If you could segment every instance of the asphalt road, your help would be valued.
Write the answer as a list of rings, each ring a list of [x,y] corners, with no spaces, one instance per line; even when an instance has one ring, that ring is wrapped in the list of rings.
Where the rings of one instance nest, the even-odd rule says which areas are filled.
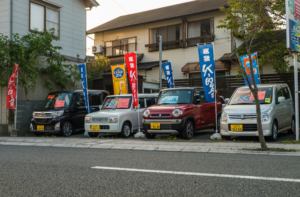
[[[299,167],[300,157],[249,155],[194,153],[127,151],[115,150],[86,149],[42,147],[0,146],[0,196],[87,196],[256,196],[299,196],[300,188],[300,172]],[[154,170],[159,170],[159,172],[148,171],[144,172],[130,171],[124,171],[128,168]],[[94,166],[123,168],[118,170],[96,169],[90,168]],[[263,180],[267,177],[286,178],[290,181],[278,180]],[[191,172],[191,174],[169,174],[173,172]],[[246,176],[259,176],[264,178],[252,179]],[[230,177],[218,177],[227,173]],[[231,176],[240,175],[239,179]],[[194,173],[206,173],[210,175],[197,174]]]

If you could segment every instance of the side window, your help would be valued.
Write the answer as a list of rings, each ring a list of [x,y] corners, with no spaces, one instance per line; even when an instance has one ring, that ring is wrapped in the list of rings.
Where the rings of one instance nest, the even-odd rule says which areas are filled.
[[[287,87],[284,87],[283,89],[283,93],[285,97],[286,100],[291,98],[290,95],[290,93]]]
[[[282,88],[281,87],[277,87],[276,90],[276,104],[278,100],[278,97],[283,97],[284,96],[282,90]]]
[[[195,104],[198,98],[200,101],[201,103],[201,101],[199,93],[194,93],[194,102]]]
[[[85,102],[83,93],[81,93],[80,92],[79,97],[77,101],[80,105],[80,106],[84,106],[85,108]]]
[[[145,107],[151,107],[149,106],[155,105],[156,101],[155,103],[155,98],[146,98],[146,104],[147,106]]]
[[[140,104],[140,108],[145,108],[145,105],[144,98],[139,98],[138,103]]]
[[[92,105],[101,105],[101,101],[100,94],[98,93],[89,93],[89,104]]]
[[[224,104],[225,104],[225,101],[223,97],[220,97],[221,103]]]
[[[204,91],[201,91],[199,95],[200,95],[201,103],[206,103]]]

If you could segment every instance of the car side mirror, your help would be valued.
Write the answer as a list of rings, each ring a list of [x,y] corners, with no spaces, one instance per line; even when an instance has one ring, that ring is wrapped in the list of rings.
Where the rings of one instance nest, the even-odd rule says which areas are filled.
[[[196,99],[195,105],[196,104],[200,104],[201,102],[201,100],[200,99]]]
[[[225,100],[225,104],[228,104],[230,99],[229,98],[225,98],[224,102]]]
[[[279,98],[278,96],[278,103],[280,103],[285,101],[285,97],[280,96]]]

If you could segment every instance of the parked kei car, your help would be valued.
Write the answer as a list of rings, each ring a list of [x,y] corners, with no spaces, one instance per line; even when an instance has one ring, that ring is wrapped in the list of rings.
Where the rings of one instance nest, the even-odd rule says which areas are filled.
[[[295,129],[295,120],[292,96],[291,95],[289,88],[287,84],[264,84],[262,85],[258,85],[258,95],[261,111],[261,118],[263,133],[264,136],[269,136],[270,139],[274,141],[277,139],[278,133],[288,130],[289,132],[293,133]],[[236,89],[229,102],[223,110],[221,118],[221,137],[230,139],[231,136],[258,136],[256,108],[254,98],[248,87],[244,86]]]
[[[180,133],[184,139],[191,139],[195,131],[197,130],[209,128],[216,127],[215,108],[215,103],[205,101],[204,91],[202,87],[196,88],[192,87],[190,88],[186,88],[177,88],[165,89],[161,91],[159,95],[157,104],[147,108],[143,114],[143,123],[144,133],[147,138],[155,138],[156,134],[175,134]],[[222,104],[219,96],[217,92],[217,116],[220,117],[222,109]]]
[[[33,117],[30,124],[30,131],[38,135],[45,133],[59,134],[63,134],[65,136],[70,136],[77,129],[84,129],[84,119],[87,112],[84,98],[83,91],[78,90],[76,91],[61,91],[53,92],[49,93],[44,102],[43,108],[33,112]],[[105,90],[89,90],[88,94],[91,111],[98,111],[104,100],[108,94]]]
[[[114,95],[106,97],[105,101],[104,101],[100,111],[88,114],[85,118],[85,130],[90,137],[96,137],[100,133],[120,134],[122,137],[126,138],[130,136],[133,132],[139,128],[142,128],[142,118],[143,110],[147,107],[154,105],[156,101],[158,94],[138,94],[138,98],[139,108],[133,107],[132,94],[125,94],[123,95]]]

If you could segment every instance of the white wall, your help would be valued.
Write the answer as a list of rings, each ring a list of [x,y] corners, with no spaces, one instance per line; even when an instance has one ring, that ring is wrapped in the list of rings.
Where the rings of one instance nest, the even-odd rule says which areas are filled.
[[[5,36],[9,36],[10,30],[10,0],[0,0],[0,33],[4,34]]]
[[[146,24],[103,32],[95,34],[95,45],[104,45],[104,41],[115,40],[118,36],[118,39],[126,38],[130,37],[137,36],[137,53],[144,53],[144,56],[141,62],[158,61],[159,59],[159,51],[152,52],[148,52],[148,47],[144,46],[149,43],[149,29],[152,28],[182,23],[182,18],[177,18],[179,19],[174,19]],[[215,59],[219,59],[225,53],[231,53],[231,46],[230,41],[225,33],[223,29],[218,29],[219,21],[225,17],[224,13],[220,11],[215,11],[213,12],[186,17],[187,21],[192,21],[210,18],[214,18],[215,46]],[[161,59],[171,61],[173,66],[174,76],[175,79],[179,79],[186,78],[185,74],[181,73],[181,69],[187,62],[195,62],[199,61],[198,53],[196,46],[184,49],[182,48],[178,49],[164,50]],[[147,78],[150,77],[155,80],[159,80],[158,69],[157,67],[152,70],[147,72]],[[144,76],[144,70],[138,73]]]

